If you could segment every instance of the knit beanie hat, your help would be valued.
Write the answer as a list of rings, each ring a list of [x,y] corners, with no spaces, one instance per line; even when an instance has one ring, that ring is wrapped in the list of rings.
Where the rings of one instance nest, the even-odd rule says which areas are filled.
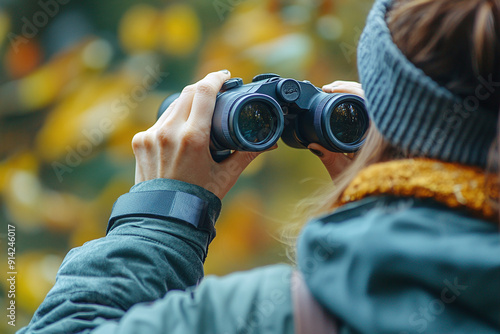
[[[393,1],[389,0],[377,0],[368,17],[358,48],[358,69],[361,82],[365,91],[367,107],[372,121],[385,139],[408,154],[415,156],[434,158],[441,160],[485,167],[490,146],[495,139],[498,113],[479,108],[479,97],[474,95],[462,98],[454,94],[434,81],[407,59],[394,43],[386,21],[386,15]],[[485,89],[492,89],[485,77]]]

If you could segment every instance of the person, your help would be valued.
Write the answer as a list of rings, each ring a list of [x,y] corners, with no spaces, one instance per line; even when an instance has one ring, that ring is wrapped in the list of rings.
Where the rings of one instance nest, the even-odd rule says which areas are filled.
[[[136,185],[117,201],[105,236],[70,251],[58,271],[57,282],[22,333],[317,333],[338,331],[344,333],[500,333],[500,239],[497,210],[498,188],[494,171],[488,173],[488,153],[496,138],[500,90],[500,0],[376,0],[358,46],[358,68],[362,85],[340,81],[323,87],[326,92],[364,93],[372,124],[365,144],[352,162],[313,143],[310,147],[335,178],[335,189],[315,202],[315,210],[323,212],[304,227],[297,241],[297,267],[281,264],[220,277],[203,277],[203,263],[211,240],[215,237],[215,223],[224,197],[243,170],[259,153],[237,152],[220,164],[212,161],[209,151],[210,125],[217,92],[230,75],[226,70],[210,74],[196,84],[186,87],[180,96],[151,128],[135,136],[132,144],[136,159]],[[223,185],[213,180],[222,171],[231,177]]]

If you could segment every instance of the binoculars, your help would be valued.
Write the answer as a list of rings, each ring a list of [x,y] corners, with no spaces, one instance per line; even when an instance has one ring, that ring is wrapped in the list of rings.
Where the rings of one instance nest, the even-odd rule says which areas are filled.
[[[244,84],[241,78],[233,78],[226,81],[218,94],[212,121],[210,149],[214,160],[220,162],[229,156],[233,150],[258,152],[272,148],[280,138],[289,146],[304,149],[311,143],[318,143],[330,151],[348,153],[356,152],[363,143],[369,124],[369,120],[364,101],[360,96],[339,93],[327,94],[307,81],[299,81],[274,74],[260,74],[253,78],[252,83]],[[181,93],[176,93],[165,99],[158,110],[158,118]]]

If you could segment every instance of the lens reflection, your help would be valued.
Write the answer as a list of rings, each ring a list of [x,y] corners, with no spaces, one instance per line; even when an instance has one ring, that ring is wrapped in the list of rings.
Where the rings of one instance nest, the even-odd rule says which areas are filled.
[[[246,141],[253,143],[260,143],[272,136],[274,128],[275,130],[277,120],[270,109],[270,106],[265,103],[255,101],[257,102],[251,102],[245,105],[241,110],[238,121],[238,126],[241,134]]]
[[[340,141],[346,144],[349,144],[357,142],[362,139],[364,134],[366,125],[360,109],[355,105],[351,103],[344,103],[337,106],[331,115],[330,124],[333,135]]]

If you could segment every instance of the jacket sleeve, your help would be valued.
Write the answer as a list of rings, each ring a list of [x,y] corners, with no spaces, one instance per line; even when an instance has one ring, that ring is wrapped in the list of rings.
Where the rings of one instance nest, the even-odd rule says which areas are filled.
[[[73,333],[92,329],[107,321],[120,319],[129,308],[138,303],[153,301],[163,297],[168,290],[185,289],[198,283],[203,276],[203,264],[209,243],[213,237],[215,230],[197,228],[181,219],[171,219],[145,215],[139,216],[134,215],[118,219],[109,225],[106,237],[91,241],[70,251],[64,260],[58,272],[55,284],[35,313],[29,325],[18,332],[21,333]],[[203,188],[179,181],[162,179],[158,179],[141,183],[133,187],[129,194],[151,191],[175,191],[196,196],[207,203],[206,216],[214,223],[218,216],[221,204],[217,197]]]
[[[95,334],[121,334],[144,333],[194,334],[198,333],[217,334],[278,334],[293,334],[294,330],[290,283],[291,267],[284,265],[275,265],[267,267],[258,268],[251,271],[236,273],[223,277],[206,277],[198,287],[184,291],[170,291],[164,298],[153,303],[144,303],[135,306],[123,316],[119,322],[109,321],[90,333]]]

